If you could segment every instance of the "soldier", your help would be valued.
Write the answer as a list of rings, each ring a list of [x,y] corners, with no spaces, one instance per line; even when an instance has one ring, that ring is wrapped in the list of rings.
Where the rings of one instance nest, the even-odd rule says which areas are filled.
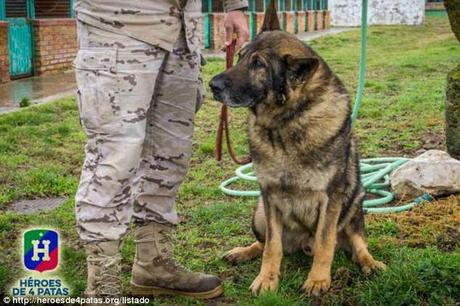
[[[186,173],[191,152],[195,113],[203,101],[203,83],[199,73],[202,60],[200,53],[200,36],[201,0],[159,0],[137,1],[99,0],[76,0],[74,8],[77,20],[79,50],[74,64],[78,88],[78,99],[81,121],[87,135],[86,154],[76,198],[77,230],[87,253],[88,274],[86,295],[97,297],[116,297],[121,295],[120,268],[120,245],[132,217],[135,225],[136,254],[132,269],[131,290],[133,295],[177,294],[210,299],[222,293],[221,281],[215,276],[191,272],[177,264],[172,255],[169,237],[177,218],[175,203],[176,192]],[[224,0],[225,22],[227,44],[232,38],[233,33],[238,33],[240,46],[248,37],[248,30],[243,11],[247,6],[247,0]]]

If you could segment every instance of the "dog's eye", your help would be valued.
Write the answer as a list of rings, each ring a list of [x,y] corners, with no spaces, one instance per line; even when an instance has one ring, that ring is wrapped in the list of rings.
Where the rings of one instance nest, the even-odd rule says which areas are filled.
[[[265,66],[265,65],[260,59],[256,58],[255,58],[252,63],[253,67],[256,68],[264,68]]]

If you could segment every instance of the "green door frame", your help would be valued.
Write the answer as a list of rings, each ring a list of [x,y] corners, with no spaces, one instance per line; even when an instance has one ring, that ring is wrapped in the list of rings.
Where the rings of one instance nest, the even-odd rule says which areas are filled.
[[[5,20],[6,18],[6,11],[5,13],[6,8],[5,4],[5,0],[0,0],[0,20]]]
[[[298,24],[297,7],[297,0],[291,0],[291,6],[290,4],[291,12],[295,13],[294,14],[294,30],[297,35],[298,31]]]
[[[312,10],[316,12],[312,13],[314,14],[314,30],[317,31],[318,29],[318,20],[316,11],[318,10],[317,4],[317,0],[312,0]]]
[[[27,14],[29,19],[35,19],[35,13],[34,0],[27,0]]]
[[[285,0],[278,0],[278,11],[282,13],[283,12],[285,11]],[[286,29],[286,24],[285,15],[283,14],[281,14],[281,18],[280,22],[281,24],[281,28],[284,32]]]
[[[34,62],[35,56],[34,51],[33,26],[31,20],[35,19],[35,13],[34,0],[26,0],[26,17],[25,17],[29,28],[30,38],[31,57],[30,60],[31,60],[30,67],[30,71],[25,74],[26,75],[33,75],[34,73]],[[0,19],[2,19],[7,20],[6,15],[6,0],[0,0],[0,8],[2,8],[1,12],[3,12],[0,17]],[[10,72],[11,78],[15,76],[11,73],[11,69],[12,65],[10,65]],[[11,59],[11,54],[10,55],[10,61]],[[9,40],[11,39],[9,36]],[[10,51],[11,52],[11,48]]]
[[[75,17],[74,12],[74,7],[73,9],[74,4],[74,0],[69,0],[70,2],[70,18],[74,18]]]
[[[267,10],[267,6],[269,5],[270,0],[263,0],[263,11],[265,12]]]
[[[249,0],[249,6],[248,10],[249,16],[249,23],[250,37],[251,41],[256,35],[256,30],[257,32],[255,18],[256,4],[256,0]]]
[[[207,3],[207,11],[203,13],[203,37],[204,41],[203,41],[205,49],[206,48],[210,48],[211,46],[211,24],[210,15],[212,12],[212,0],[205,0],[202,2],[206,1]]]
[[[308,29],[308,20],[306,12],[308,7],[307,3],[305,2],[308,0],[302,0],[301,3],[301,11],[304,12],[304,24],[305,28],[301,30],[303,31],[307,31]]]

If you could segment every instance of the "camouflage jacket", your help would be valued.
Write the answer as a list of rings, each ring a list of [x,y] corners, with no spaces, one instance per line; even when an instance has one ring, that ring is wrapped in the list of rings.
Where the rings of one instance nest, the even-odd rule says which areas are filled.
[[[201,0],[85,0],[76,0],[74,6],[76,17],[79,21],[113,32],[135,38],[153,45],[158,46],[170,52],[178,37],[183,24],[188,46],[191,52],[198,50],[201,46],[202,9]],[[248,7],[247,0],[224,0],[224,10],[228,11]]]

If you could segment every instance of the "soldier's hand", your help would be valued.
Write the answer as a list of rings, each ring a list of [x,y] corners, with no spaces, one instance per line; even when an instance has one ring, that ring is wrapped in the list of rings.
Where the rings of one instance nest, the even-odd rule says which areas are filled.
[[[236,49],[240,48],[245,42],[249,40],[249,31],[247,22],[243,10],[235,10],[226,13],[225,18],[224,25],[226,34],[226,38],[225,43],[227,46],[231,44],[235,33],[237,36]]]

